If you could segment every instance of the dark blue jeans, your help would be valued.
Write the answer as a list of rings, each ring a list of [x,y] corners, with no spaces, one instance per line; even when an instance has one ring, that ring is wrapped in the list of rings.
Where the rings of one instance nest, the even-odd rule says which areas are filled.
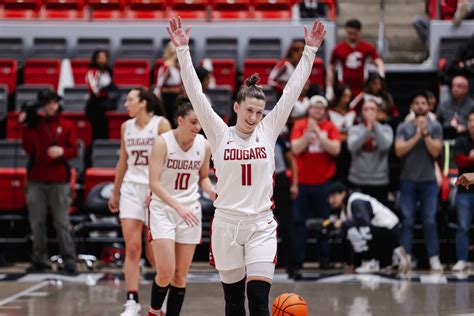
[[[456,254],[458,260],[468,261],[469,243],[469,231],[472,218],[474,211],[474,193],[466,192],[458,192],[456,197],[457,219],[458,224],[456,238]]]
[[[439,243],[436,222],[437,200],[437,184],[435,181],[417,182],[406,180],[400,180],[400,205],[402,216],[401,243],[408,253],[412,254],[412,249],[413,229],[417,204],[419,202],[423,223],[425,244],[428,255],[430,257],[439,255]]]
[[[298,265],[304,264],[307,237],[306,220],[310,218],[316,218],[325,219],[329,217],[329,209],[327,193],[329,183],[327,182],[320,185],[299,185],[299,194],[294,204],[294,213],[293,211],[295,227],[296,252],[296,261]],[[317,239],[317,248],[320,264],[326,264],[329,262],[329,244],[327,236],[322,234],[318,234]]]

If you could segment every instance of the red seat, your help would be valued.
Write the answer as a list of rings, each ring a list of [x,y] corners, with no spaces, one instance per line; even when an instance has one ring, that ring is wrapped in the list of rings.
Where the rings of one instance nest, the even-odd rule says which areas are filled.
[[[212,13],[211,15],[212,19],[248,19],[253,17],[250,6],[250,0],[210,0],[212,7]]]
[[[4,13],[3,18],[10,19],[24,19],[37,18],[40,10],[41,4],[41,0],[24,0],[20,1],[16,0],[4,0]]]
[[[80,19],[84,19],[86,16],[84,8],[84,4],[83,0],[44,0],[45,8],[41,18],[50,20],[51,19],[62,19],[69,20]]]
[[[127,112],[116,112],[110,111],[106,113],[108,120],[108,127],[109,139],[120,139],[121,137],[121,124],[130,118]]]
[[[207,19],[207,14],[208,0],[170,0],[171,9],[170,16],[179,16],[184,19]]]
[[[248,78],[251,74],[258,73],[260,77],[259,84],[263,85],[267,85],[269,75],[275,65],[277,64],[278,60],[276,59],[244,59],[243,74],[244,78]]]
[[[89,193],[95,185],[104,182],[113,182],[115,175],[115,168],[89,168],[85,171],[84,180],[84,202],[87,198]]]
[[[113,78],[115,84],[120,85],[143,86],[148,87],[150,84],[150,63],[148,60],[128,59],[121,59],[115,61],[114,67]]]
[[[167,15],[167,4],[166,0],[130,0],[129,7],[126,13],[128,19],[164,19]]]
[[[320,58],[316,58],[313,64],[312,71],[309,79],[311,84],[317,84],[322,88],[326,87],[325,86],[325,74],[324,63],[322,59]]]
[[[254,0],[255,15],[256,19],[291,19],[291,10],[293,2],[289,0]]]
[[[61,61],[58,59],[26,59],[24,67],[24,84],[49,84],[55,87],[53,89],[57,89],[60,72],[61,65]]]
[[[77,138],[82,140],[84,142],[84,146],[87,148],[91,145],[92,141],[92,128],[90,123],[83,112],[63,112],[62,114],[63,118],[68,120],[72,122],[76,128]]]
[[[164,61],[164,59],[160,58],[158,59],[156,59],[154,68],[153,73],[153,80],[152,85],[156,85],[158,72],[159,68],[163,65]]]
[[[106,19],[119,19],[123,17],[124,12],[123,12],[125,5],[125,0],[88,0],[88,4],[91,11],[91,15],[92,19],[99,19],[97,20]]]
[[[0,84],[4,84],[8,86],[8,90],[9,94],[10,94],[14,93],[16,89],[17,75],[17,60],[15,59],[0,59]]]
[[[90,63],[89,59],[78,58],[76,59],[72,59],[71,62],[72,69],[74,81],[75,85],[85,85],[86,83],[86,79],[85,79],[87,71],[88,71]]]
[[[14,140],[15,139],[21,139],[22,131],[21,126],[18,121],[18,117],[19,113],[17,112],[8,112],[7,117],[6,138]]]
[[[330,20],[335,20],[337,15],[337,0],[319,0],[319,3],[324,4],[326,4],[328,7],[328,14],[327,18]]]
[[[226,85],[231,87],[232,91],[235,91],[235,87],[236,85],[235,81],[236,75],[236,64],[235,60],[231,59],[212,59],[213,73],[216,80],[216,85]]]
[[[27,175],[26,168],[0,168],[0,190],[3,194],[0,194],[0,211],[14,211],[23,210],[26,205],[26,193]]]

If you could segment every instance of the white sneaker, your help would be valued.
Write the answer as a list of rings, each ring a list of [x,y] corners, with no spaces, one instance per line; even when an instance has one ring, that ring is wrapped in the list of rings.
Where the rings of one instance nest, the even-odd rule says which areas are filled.
[[[394,249],[392,259],[394,264],[398,266],[398,268],[399,272],[404,274],[409,272],[411,269],[411,256],[407,253],[403,247],[404,246],[400,246]]]
[[[433,256],[429,258],[430,267],[432,272],[443,272],[443,267],[441,264],[438,256]]]
[[[127,301],[124,305],[125,310],[119,315],[121,316],[137,316],[141,315],[141,305],[135,301],[133,300],[127,300]]]
[[[468,270],[470,265],[470,264],[465,261],[461,260],[458,260],[456,264],[452,267],[452,271],[455,272],[463,272]]]
[[[360,267],[356,268],[355,271],[357,273],[361,273],[359,274],[366,273],[372,273],[379,272],[380,270],[379,262],[377,260],[373,259],[369,261],[363,261],[363,262]]]

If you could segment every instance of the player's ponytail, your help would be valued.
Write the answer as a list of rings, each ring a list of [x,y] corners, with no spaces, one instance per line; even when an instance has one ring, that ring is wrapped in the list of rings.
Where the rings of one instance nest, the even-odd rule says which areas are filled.
[[[146,110],[149,114],[150,113],[154,112],[156,115],[163,116],[165,115],[165,113],[162,102],[159,98],[155,96],[152,90],[143,87],[139,87],[134,89],[132,89],[138,91],[138,98],[141,103],[144,99],[146,102]]]
[[[190,101],[187,97],[183,95],[179,95],[176,100],[176,109],[174,113],[174,119],[177,124],[177,118],[180,117],[184,118],[189,112],[193,110],[193,109],[192,105]]]
[[[264,94],[262,86],[258,85],[259,80],[260,80],[259,76],[256,72],[255,74],[253,74],[245,80],[245,85],[243,85],[238,93],[237,97],[237,101],[239,104],[247,98],[255,98],[259,100],[264,100],[265,102],[265,94]]]

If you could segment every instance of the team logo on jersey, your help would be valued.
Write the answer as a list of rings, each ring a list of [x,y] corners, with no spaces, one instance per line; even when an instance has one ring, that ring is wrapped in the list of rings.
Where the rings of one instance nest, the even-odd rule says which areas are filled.
[[[224,160],[245,160],[262,159],[266,159],[267,157],[266,148],[264,147],[257,147],[253,148],[226,148],[224,151]]]

